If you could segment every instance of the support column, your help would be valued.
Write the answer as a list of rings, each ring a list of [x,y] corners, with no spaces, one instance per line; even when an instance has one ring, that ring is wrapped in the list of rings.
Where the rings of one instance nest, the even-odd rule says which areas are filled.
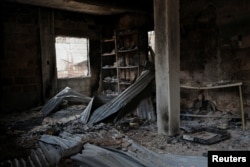
[[[156,88],[157,110],[157,119],[158,133],[172,136],[179,134],[180,120],[180,86],[179,82],[180,64],[180,38],[179,15],[179,0],[154,0],[154,19],[155,41],[155,60],[156,82]]]

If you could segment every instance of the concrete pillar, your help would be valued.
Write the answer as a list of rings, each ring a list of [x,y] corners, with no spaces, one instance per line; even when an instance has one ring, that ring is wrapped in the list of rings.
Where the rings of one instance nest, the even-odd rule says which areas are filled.
[[[158,133],[172,136],[179,134],[180,120],[180,86],[179,82],[180,60],[180,43],[179,12],[179,0],[154,0],[154,19],[155,41],[155,60],[156,82],[156,88],[157,110],[157,119]]]

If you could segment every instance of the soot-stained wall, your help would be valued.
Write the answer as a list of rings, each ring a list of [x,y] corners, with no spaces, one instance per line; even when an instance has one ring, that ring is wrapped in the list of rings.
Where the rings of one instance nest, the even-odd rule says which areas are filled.
[[[250,82],[249,78],[250,64],[249,52],[250,46],[249,34],[246,30],[249,28],[249,24],[246,22],[246,18],[249,17],[246,11],[249,5],[232,1],[226,1],[218,3],[208,3],[205,1],[192,1],[193,3],[188,4],[182,1],[180,17],[181,29],[181,76],[180,80],[181,84],[185,84],[206,85],[211,83],[228,82],[243,82],[243,100],[246,113],[249,113],[249,108]],[[238,87],[233,87],[231,88],[227,88],[201,91],[181,89],[182,108],[187,108],[192,107],[193,101],[197,98],[199,94],[204,94],[206,99],[214,102],[217,106],[219,110],[233,113],[240,114],[239,91]]]
[[[15,3],[1,2],[1,33],[1,37],[0,74],[1,83],[0,87],[1,93],[1,101],[0,108],[2,114],[6,113],[23,111],[35,107],[42,105],[49,99],[62,89],[68,86],[81,93],[91,96],[97,91],[98,85],[100,63],[99,52],[99,33],[98,26],[95,21],[97,17],[84,14],[39,7]],[[53,56],[55,56],[55,50],[53,46],[56,35],[65,35],[79,37],[85,37],[90,39],[90,55],[91,77],[66,80],[54,80],[49,78],[45,82],[44,79],[48,73],[54,73],[55,70],[51,69],[51,67],[55,67],[55,60]],[[44,26],[40,25],[47,22],[51,23]],[[52,89],[47,92],[47,87]],[[46,12],[50,16],[46,18]],[[46,38],[40,36],[45,34]],[[44,17],[48,21],[43,21]],[[48,81],[54,82],[50,84]]]
[[[0,107],[1,113],[12,111],[18,111],[29,108],[33,106],[38,106],[42,101],[41,67],[40,52],[39,24],[38,15],[38,9],[27,5],[20,5],[9,3],[5,3],[1,1],[1,15],[2,21],[1,34],[3,34],[0,59],[1,64],[0,67],[1,92],[0,94],[1,98],[1,102]]]

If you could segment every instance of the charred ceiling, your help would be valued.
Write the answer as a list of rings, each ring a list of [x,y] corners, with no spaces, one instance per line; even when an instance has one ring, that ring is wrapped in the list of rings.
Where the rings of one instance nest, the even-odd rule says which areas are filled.
[[[223,29],[223,33],[226,35],[231,33],[231,31],[239,31],[239,34],[247,34],[250,26],[249,22],[250,18],[250,1],[244,0],[234,1],[236,0],[191,0],[187,1],[183,0],[180,0],[180,21],[183,25],[187,25],[193,26],[195,23],[200,25],[205,22],[207,23],[208,20],[212,21],[216,21],[217,25]],[[4,0],[6,1],[15,2],[39,6],[65,10],[98,15],[114,15],[129,12],[142,13],[153,14],[153,0],[88,0],[44,0],[40,1],[36,0]]]
[[[132,12],[145,13],[152,12],[153,6],[153,1],[151,0],[135,0],[137,1],[129,0],[119,0],[121,1],[113,0],[52,0],[54,1],[48,0],[44,0],[40,1],[34,0],[7,0],[5,1],[15,2],[33,5],[47,7],[66,10],[79,12],[92,14],[99,15],[107,15],[118,14],[128,12]]]

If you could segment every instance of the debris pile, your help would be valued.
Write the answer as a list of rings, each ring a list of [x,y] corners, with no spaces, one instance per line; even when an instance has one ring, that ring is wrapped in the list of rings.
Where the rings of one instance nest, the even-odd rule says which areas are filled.
[[[81,119],[83,123],[89,124],[93,124],[97,123],[110,116],[116,113],[117,112],[121,112],[117,115],[123,114],[124,115],[125,110],[121,110],[125,108],[126,108],[131,101],[144,89],[145,89],[148,84],[152,81],[154,77],[154,73],[148,70],[147,70],[143,72],[142,73],[133,84],[120,94],[108,102],[102,105],[93,111],[91,110],[92,108],[93,103],[94,99],[93,98],[81,116]],[[140,102],[139,99],[138,102]]]
[[[184,117],[193,119],[183,119],[181,125],[182,132],[181,136],[169,137],[157,134],[156,117],[151,97],[147,90],[148,86],[155,76],[151,71],[144,71],[131,86],[119,95],[115,97],[96,96],[91,98],[81,94],[67,87],[60,92],[46,103],[39,111],[32,111],[32,119],[23,120],[23,122],[17,121],[22,119],[15,117],[16,121],[12,120],[7,120],[3,123],[6,128],[7,140],[11,141],[8,137],[18,137],[18,143],[20,149],[29,150],[24,155],[3,157],[0,161],[1,166],[11,166],[15,167],[38,166],[42,167],[59,166],[71,167],[76,166],[137,166],[154,166],[158,167],[173,166],[206,166],[208,158],[200,156],[211,148],[206,145],[213,145],[226,149],[229,144],[234,149],[234,147],[249,149],[249,132],[243,132],[237,126],[238,120],[227,115],[221,115],[221,112],[210,106],[210,112],[203,114],[197,114],[199,119],[196,119],[194,112]],[[240,147],[238,141],[241,134],[243,136]],[[187,156],[189,150],[196,156]],[[229,137],[238,134],[238,138]],[[221,144],[216,144],[222,140],[226,140]],[[222,126],[227,121],[229,126]],[[180,155],[185,151],[185,156]],[[30,127],[25,130],[25,126]],[[15,129],[21,127],[24,129]]]

